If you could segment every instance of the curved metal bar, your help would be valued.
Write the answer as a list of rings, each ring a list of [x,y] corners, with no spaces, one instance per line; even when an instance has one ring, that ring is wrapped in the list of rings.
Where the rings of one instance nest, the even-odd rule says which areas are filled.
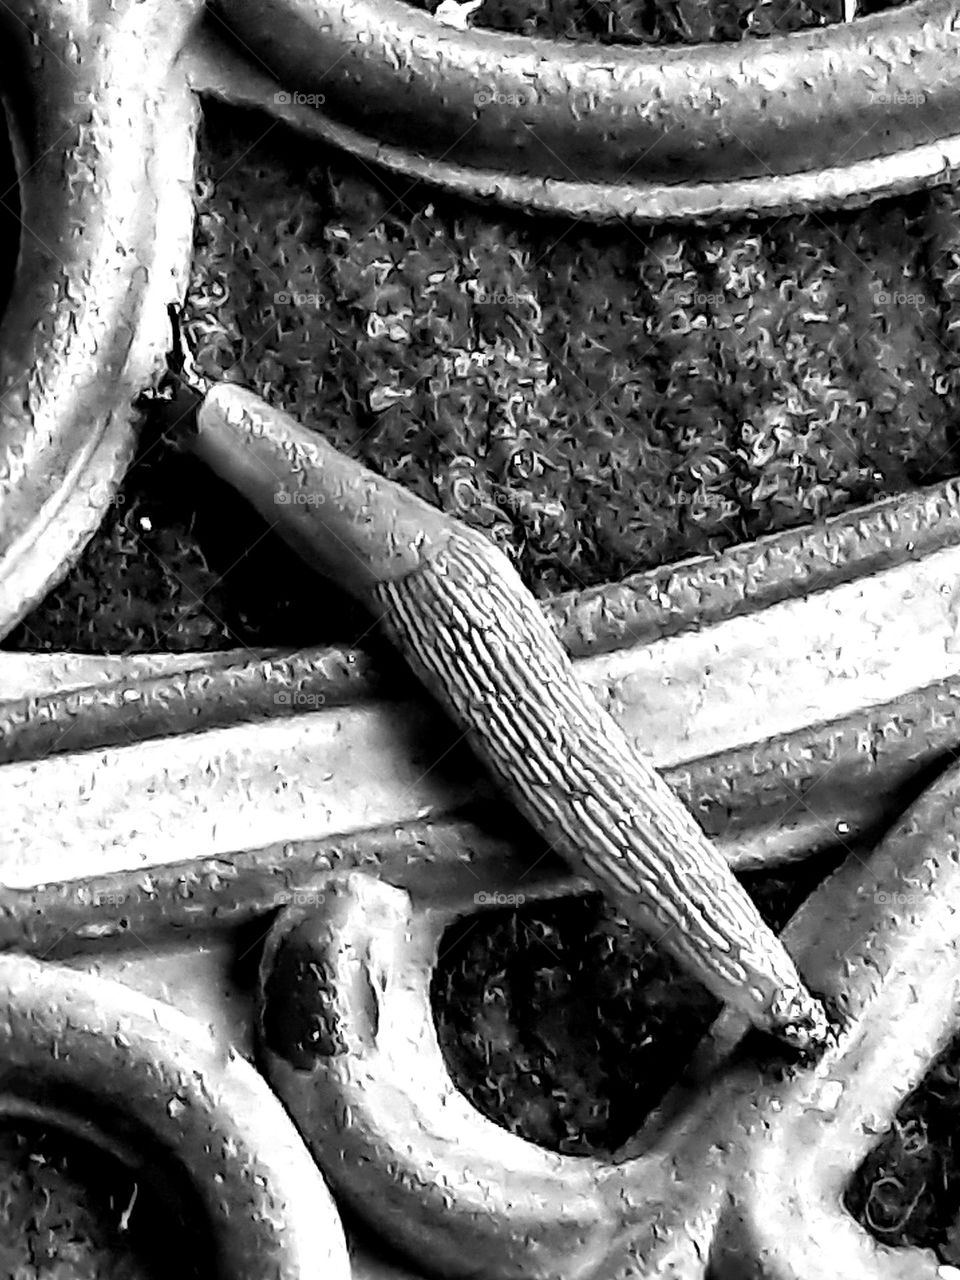
[[[219,18],[275,79],[197,48],[191,74],[196,86],[233,102],[260,106],[366,159],[475,198],[594,220],[706,220],[854,204],[948,180],[960,157],[958,56],[960,40],[953,0],[927,0],[847,24],[743,43],[651,49],[583,45],[478,30],[456,31],[399,0],[343,0],[332,6],[316,0],[218,0]]]
[[[628,702],[609,687],[594,701],[505,558],[453,520],[360,466],[251,393],[218,387],[205,396],[197,415],[193,448],[265,513],[277,511],[278,477],[285,477],[311,504],[282,504],[281,530],[297,550],[370,605],[384,607],[387,630],[525,816],[579,872],[585,867],[641,926],[661,937],[723,999],[756,1006],[755,1019],[799,1042],[825,1034],[824,1015],[799,983],[789,959],[765,931],[752,905],[684,807],[617,728],[617,722],[635,739],[650,732],[654,681],[614,721],[603,708]],[[875,699],[888,686],[908,688],[917,675],[940,673],[957,627],[952,597],[957,549],[949,546],[928,556],[920,567],[897,565],[880,578],[835,586],[829,594],[773,606],[762,619],[732,618],[718,625],[734,655],[727,671],[714,662],[711,683],[751,727],[742,694],[778,707],[781,731],[807,723],[812,708]],[[58,857],[93,823],[101,840],[112,825],[130,860],[166,862],[159,840],[171,840],[170,823],[154,808],[121,835],[115,797],[103,788],[84,805],[84,823],[74,825],[68,790],[76,777],[84,793],[90,761],[45,761],[46,784],[69,818],[70,832],[59,826],[54,837]],[[696,679],[708,666],[717,638],[694,635],[662,643],[681,654],[673,674]],[[674,763],[689,731],[688,716],[673,714],[663,719],[660,764]],[[857,681],[827,662],[839,615],[855,612],[859,622],[843,631],[843,657]],[[923,637],[906,662],[896,648],[907,599]],[[210,843],[227,853],[223,840],[243,822],[244,805],[220,823],[205,817]],[[438,801],[420,786],[430,765],[403,788],[401,819],[413,817],[418,788],[430,810]],[[708,726],[707,741],[718,750],[729,732],[728,716]],[[205,759],[198,794],[220,785],[219,774]],[[763,678],[752,651],[756,648],[776,654]],[[889,634],[891,652],[876,658],[875,629]],[[2,779],[21,791],[28,777],[10,766]],[[247,810],[254,790],[240,765]],[[148,768],[158,753],[145,746],[137,750]],[[183,774],[177,775],[175,807],[182,809]],[[165,778],[146,788],[153,797],[173,780]],[[755,732],[771,731],[767,716],[760,716]],[[37,858],[37,839],[30,824],[31,860]],[[781,692],[788,672],[793,683],[789,700]],[[341,793],[327,815],[344,807]]]
[[[322,885],[326,903],[321,913],[286,911],[270,935],[262,963],[261,1043],[268,1077],[294,1115],[307,1142],[347,1203],[369,1219],[372,1202],[378,1227],[390,1241],[443,1277],[527,1277],[545,1280],[576,1280],[594,1274],[618,1228],[617,1200],[604,1196],[600,1162],[548,1153],[504,1131],[472,1108],[452,1083],[443,1062],[432,1021],[429,985],[438,943],[449,917],[414,908],[407,894],[357,873]]]
[[[933,1059],[955,1033],[960,1010],[960,927],[955,905],[960,884],[960,767],[954,766],[896,824],[867,862],[852,858],[810,897],[783,933],[807,980],[834,1002],[847,1025],[838,1045],[813,1067],[775,1081],[746,1065],[699,1101],[691,1129],[736,1090],[744,1100],[735,1122],[748,1136],[737,1159],[734,1205],[725,1216],[720,1243],[730,1259],[714,1273],[723,1279],[743,1275],[732,1262],[744,1249],[764,1263],[753,1273],[775,1280],[806,1280],[810,1275],[835,1274],[857,1280],[921,1280],[944,1275],[929,1250],[884,1247],[867,1235],[843,1210],[841,1198],[853,1172],[892,1121],[903,1097],[919,1083]]]
[[[245,651],[233,654],[233,661],[203,664],[159,674],[107,682],[0,703],[0,764],[72,751],[83,751],[133,740],[143,741],[323,708],[345,705],[383,692],[383,676],[363,652],[327,647],[288,654],[277,653],[258,658]]]
[[[951,480],[876,501],[810,525],[785,530],[731,547],[718,555],[698,557],[555,598],[546,606],[565,646],[574,657],[592,657],[630,644],[649,643],[831,589],[854,580],[917,561],[960,542],[960,480]]]
[[[83,689],[143,681],[159,677],[173,678],[190,672],[211,671],[241,663],[250,657],[249,649],[234,650],[119,654],[90,654],[67,652],[0,651],[0,705],[4,713],[16,719],[15,707],[25,701],[40,700],[59,694],[67,697]],[[287,652],[279,650],[257,650],[257,656],[266,660]]]
[[[196,0],[178,0],[160,9],[149,4],[15,1],[2,9],[4,96],[18,172],[23,233],[11,299],[0,330],[0,637],[8,631],[64,572],[97,527],[128,462],[132,447],[132,400],[158,370],[168,342],[164,307],[183,291],[191,241],[195,101],[174,61],[199,7]]]
[[[468,1232],[498,1259],[495,1275],[623,1280],[636,1274],[672,1280],[803,1280],[827,1274],[858,1280],[933,1280],[945,1274],[929,1249],[891,1249],[876,1242],[845,1213],[841,1201],[846,1182],[954,1030],[960,1009],[960,929],[954,905],[960,872],[960,767],[955,767],[924,795],[867,860],[854,856],[806,902],[783,935],[806,981],[832,1001],[841,1026],[836,1041],[816,1063],[788,1067],[754,1058],[743,1017],[726,1013],[703,1045],[695,1075],[704,1086],[697,1095],[678,1085],[631,1146],[641,1154],[614,1165],[552,1157],[551,1182],[539,1189],[546,1156],[532,1148],[525,1159],[505,1133],[498,1138],[509,1153],[507,1205],[483,1197],[487,1131],[461,1099],[449,1099],[430,1016],[429,981],[438,935],[455,910],[437,916],[358,874],[322,885],[327,900],[317,913],[291,910],[276,923],[262,962],[260,1036],[266,1069],[323,1167],[372,1227],[437,1273],[471,1274],[473,1258],[450,1260],[448,1230]],[[593,1233],[577,1233],[580,1249],[564,1267],[557,1256],[571,1208],[586,1195],[593,1206]],[[516,1204],[528,1209],[534,1188],[542,1197],[539,1223],[513,1216]]]
[[[114,1152],[131,1149],[144,1160],[143,1138],[192,1186],[204,1205],[222,1280],[306,1280],[319,1274],[334,1280],[349,1280],[351,1273],[339,1216],[322,1178],[281,1107],[254,1069],[235,1053],[228,1054],[193,1020],[116,982],[23,957],[5,956],[0,957],[0,1115],[28,1115],[70,1128]]]
[[[173,927],[212,932],[230,929],[300,897],[310,901],[318,876],[357,867],[434,901],[457,900],[464,893],[521,893],[527,901],[589,890],[586,883],[564,873],[527,831],[469,810],[432,821],[395,822],[371,828],[368,809],[349,809],[340,834],[271,844],[251,851],[235,851],[114,873],[98,867],[96,850],[86,850],[87,865],[74,864],[72,876],[30,887],[0,889],[0,948],[15,947],[37,954],[64,954],[112,939],[147,939]],[[760,870],[825,849],[860,846],[883,830],[909,802],[918,782],[950,760],[960,738],[960,687],[951,682],[853,716],[665,771],[666,777],[736,870]],[[225,811],[235,806],[229,794],[221,802]]]

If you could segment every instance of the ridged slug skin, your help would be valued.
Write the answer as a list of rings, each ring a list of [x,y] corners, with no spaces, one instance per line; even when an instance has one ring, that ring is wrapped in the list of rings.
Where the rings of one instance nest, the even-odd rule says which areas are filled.
[[[199,412],[193,448],[219,475],[236,485],[306,559],[368,604],[415,673],[464,731],[478,757],[499,781],[521,813],[580,874],[584,874],[718,996],[746,1012],[753,1021],[803,1048],[822,1041],[827,1030],[824,1011],[806,991],[791,960],[689,812],[577,678],[567,654],[507,558],[480,535],[355,462],[250,392],[226,384],[211,390]]]
[[[805,991],[792,962],[718,852],[667,784],[633,747],[621,729],[577,677],[567,654],[505,555],[472,530],[458,530],[417,571],[376,588],[382,628],[429,690],[464,729],[476,754],[506,790],[518,810],[573,869],[598,886],[616,906],[717,995],[773,1029],[793,1024],[815,1035],[823,1030],[822,1015]]]

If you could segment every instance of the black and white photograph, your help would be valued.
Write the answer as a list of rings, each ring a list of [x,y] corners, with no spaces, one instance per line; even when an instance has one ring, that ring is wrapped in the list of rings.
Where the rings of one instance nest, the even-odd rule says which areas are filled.
[[[0,0],[0,1280],[960,1280],[960,0]]]

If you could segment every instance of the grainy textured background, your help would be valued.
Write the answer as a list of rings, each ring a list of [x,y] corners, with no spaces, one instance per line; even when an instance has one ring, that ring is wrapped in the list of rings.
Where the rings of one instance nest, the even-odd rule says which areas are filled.
[[[313,146],[260,116],[213,108],[206,113],[197,184],[198,225],[187,334],[206,374],[251,385],[387,474],[484,530],[510,553],[537,594],[589,584],[756,536],[956,472],[960,227],[954,193],[924,195],[857,213],[781,219],[705,231],[590,227],[480,212]],[[609,1150],[627,1138],[676,1071],[713,1008],[706,994],[679,978],[594,902],[488,916],[451,939],[435,985],[447,1058],[477,1104],[516,1131],[563,1151]],[[198,468],[146,440],[121,496],[76,570],[7,641],[8,647],[117,651],[350,641],[368,625],[325,585],[315,583],[240,502]],[[119,1229],[132,1186],[60,1140],[7,1132],[0,1144],[0,1220],[23,1223],[17,1240],[0,1244],[0,1277],[144,1277],[166,1273],[157,1253]],[[950,1232],[959,1189],[954,1134],[960,1097],[956,1056],[947,1055],[854,1184],[850,1204],[886,1240],[937,1244],[946,1260],[959,1260]],[[598,40],[688,42],[807,27],[837,14],[805,3],[752,6],[730,0],[488,0],[477,18],[491,27]],[[756,886],[771,920],[783,921],[820,867],[801,884]],[[133,1229],[150,1225],[145,1198],[129,1217]]]

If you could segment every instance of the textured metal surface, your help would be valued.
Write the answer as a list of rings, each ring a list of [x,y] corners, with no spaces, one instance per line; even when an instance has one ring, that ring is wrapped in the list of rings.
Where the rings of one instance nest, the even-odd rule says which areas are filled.
[[[632,739],[669,775],[712,834],[729,826],[744,845],[792,808],[794,821],[805,815],[800,798],[830,777],[837,819],[858,827],[874,806],[882,820],[886,795],[951,745],[958,657],[954,645],[955,550],[947,547],[921,560],[760,611],[656,641],[581,660],[577,670]],[[477,777],[464,753],[451,753],[444,768],[423,776],[442,726],[424,709],[413,712],[405,703],[360,701],[343,708],[277,703],[286,715],[247,725],[237,702],[237,723],[196,732],[183,740],[174,769],[161,742],[135,743],[137,713],[120,713],[101,753],[50,755],[9,765],[0,774],[7,829],[0,880],[10,886],[179,862],[192,851],[216,857],[279,841],[321,839],[360,826],[400,823],[449,812],[477,794]],[[254,666],[228,679],[240,699],[251,682],[271,687],[284,670]],[[45,832],[34,829],[32,794],[45,787],[52,808]],[[161,687],[156,702],[176,704],[184,683],[182,676]],[[113,706],[137,707],[139,685],[112,692]],[[209,687],[212,717],[224,717],[223,685]],[[89,789],[106,771],[126,787]],[[180,720],[199,728],[197,696]],[[723,560],[713,562],[720,582],[737,577]],[[756,847],[752,856],[741,846],[738,859],[776,858]],[[789,829],[775,833],[785,856],[790,847]],[[70,705],[58,725],[70,735]],[[80,813],[74,809],[78,795],[88,795]],[[896,507],[883,508],[895,527]],[[876,643],[881,630],[890,646]],[[769,562],[780,563],[775,545]],[[845,665],[833,659],[842,648]]]
[[[103,1145],[125,1162],[158,1178],[178,1178],[203,1198],[209,1240],[199,1236],[194,1247],[209,1252],[220,1274],[236,1280],[296,1280],[316,1272],[346,1280],[350,1273],[339,1217],[322,1180],[279,1105],[252,1067],[193,1022],[164,1004],[133,993],[127,986],[22,957],[2,956],[0,964],[3,1015],[0,1021],[0,1113],[5,1117],[43,1117]]]
[[[191,199],[196,103],[175,60],[198,8],[188,0],[178,0],[160,10],[151,5],[66,2],[46,5],[20,0],[3,10],[4,103],[18,172],[21,237],[19,260],[0,335],[0,635],[4,635],[60,576],[95,530],[132,454],[132,399],[155,374],[168,342],[163,310],[185,287],[192,223]]]
[[[287,902],[328,900],[339,934],[298,911],[294,915],[306,953],[285,962],[269,951],[265,969],[267,983],[264,1027],[275,1083],[293,1108],[331,1178],[354,1209],[369,1213],[370,1202],[378,1205],[374,1226],[423,1262],[424,1241],[429,1241],[427,1263],[435,1274],[471,1274],[472,1260],[464,1267],[465,1247],[483,1251],[485,1274],[548,1276],[619,1275],[637,1258],[648,1274],[705,1275],[688,1256],[692,1241],[698,1254],[705,1252],[706,1226],[718,1220],[717,1266],[754,1268],[745,1275],[803,1275],[774,1259],[780,1244],[755,1252],[753,1228],[747,1222],[747,1245],[740,1242],[740,1218],[750,1198],[738,1188],[741,1175],[751,1187],[752,1170],[765,1159],[765,1147],[756,1148],[757,1100],[756,1083],[729,1098],[714,1098],[700,1129],[682,1135],[696,1155],[688,1169],[682,1147],[675,1166],[661,1135],[653,1163],[617,1166],[615,1170],[537,1153],[478,1117],[444,1084],[438,1054],[428,1055],[433,1035],[427,999],[429,974],[440,928],[464,909],[428,906],[444,895],[457,899],[458,879],[437,877],[435,834],[425,827],[396,857],[392,872],[375,837],[341,843],[340,866],[368,865],[375,873],[406,881],[422,903],[413,916],[404,891],[366,879],[331,884],[319,875],[325,866],[336,865],[330,848],[302,851],[300,868],[308,878],[291,883],[287,849],[238,866],[230,857],[223,862],[235,911],[225,913],[224,927],[238,922],[237,890],[254,896],[246,905],[255,915]],[[103,762],[98,752],[65,755],[26,766],[35,771],[65,764],[70,770],[95,768],[76,797],[64,801],[57,841],[66,840],[70,826],[90,829],[90,803],[100,792],[109,803],[123,777],[108,770],[106,787],[95,784]],[[105,919],[93,922],[101,898],[119,897],[116,886],[89,881],[61,895],[62,903],[73,905],[82,941],[95,943],[122,934]],[[821,608],[832,592],[880,588],[873,600],[884,600],[884,588],[904,577],[905,566],[897,564],[864,582],[844,582],[805,601],[785,601],[766,610],[768,621],[783,612],[789,628],[808,605]],[[180,750],[171,758],[170,745],[179,739],[160,738],[126,751],[154,755],[159,763],[176,760],[169,793],[173,802],[183,804],[182,752],[204,742],[203,733],[178,740]],[[328,1044],[327,1035],[334,1035],[332,1057],[346,1071],[345,1096],[332,1103],[327,1091],[318,1088],[314,1058]],[[945,792],[936,791],[908,821],[925,839],[949,824],[943,808],[953,797],[952,782]],[[724,1173],[736,1191],[730,1218],[719,1212],[733,1194],[718,1173],[704,1189],[693,1170],[714,1165],[703,1156],[704,1142],[730,1149]],[[363,828],[360,787],[344,789],[345,774],[334,786],[344,818]],[[239,724],[209,732],[247,735],[246,751],[263,750],[265,728]],[[443,1119],[425,1117],[422,1096],[425,1079],[442,1106]],[[317,1105],[324,1116],[350,1116],[345,1129],[323,1123],[324,1143],[316,1135]],[[818,973],[818,985],[844,1013],[845,993]],[[186,788],[187,803],[194,802],[193,820],[203,817],[202,789],[193,783]],[[853,1234],[850,1255],[866,1254],[865,1266],[873,1267],[872,1247]],[[733,1111],[732,1136],[717,1134],[715,1117]],[[469,861],[476,853],[468,838],[448,862]],[[213,684],[213,718],[224,714],[223,688]],[[353,755],[354,784],[375,774]],[[407,1046],[407,1068],[400,1049],[389,1051],[390,1026]],[[406,768],[410,761],[409,748],[394,749],[394,768]],[[239,772],[244,789],[258,782],[253,763]],[[270,660],[252,666],[253,678],[269,682]],[[280,872],[284,886],[267,899],[271,869]],[[366,979],[358,984],[354,960],[375,966]],[[151,876],[140,877],[143,901],[156,889]],[[719,629],[754,620],[745,614],[716,623]],[[295,729],[317,717],[293,715],[285,723]],[[191,869],[178,868],[174,884],[182,891]],[[0,768],[0,782],[9,781],[19,764]],[[409,1127],[423,1124],[424,1140],[412,1141]],[[381,1032],[387,1046],[382,1064],[375,1052]],[[219,811],[221,819],[238,820],[229,803]],[[952,550],[944,546],[926,558],[932,564]],[[835,726],[826,737],[836,746],[844,736]],[[401,1104],[406,1070],[410,1108]],[[290,678],[290,658],[280,658],[282,673]],[[361,1054],[359,1076],[352,1069],[354,1050]],[[423,862],[419,875],[411,866],[411,852]],[[328,713],[343,719],[355,708],[347,707]],[[925,691],[919,698],[937,703],[937,692]],[[193,694],[196,706],[203,706],[202,687]],[[784,1104],[778,1093],[772,1105],[776,1115]],[[774,755],[785,746],[780,741],[766,747]],[[282,972],[271,988],[270,975],[278,965]],[[41,897],[33,903],[42,912],[50,907]],[[720,1041],[732,1034],[721,1026],[716,1033]],[[698,1187],[706,1202],[706,1211],[695,1199]],[[210,759],[200,744],[197,763]],[[299,810],[300,792],[287,800]],[[926,844],[916,856],[931,860]],[[355,1166],[362,1171],[358,1184],[350,1171]],[[293,753],[279,750],[278,765]],[[279,1002],[279,1013],[270,1014],[270,1002]],[[944,593],[939,587],[930,597],[938,600]],[[599,655],[615,662],[622,654]],[[78,909],[88,914],[85,930]],[[685,639],[682,631],[665,643]],[[642,1183],[632,1180],[642,1166]],[[428,1191],[438,1185],[436,1201]],[[292,1060],[295,1075],[285,1074]],[[210,900],[200,895],[201,910]],[[334,1034],[340,1020],[343,1036]],[[425,1076],[431,1059],[433,1076]]]
[[[645,645],[832,588],[955,546],[960,538],[960,483],[954,480],[846,512],[807,529],[789,530],[736,546],[718,556],[703,557],[544,601],[542,607],[565,648],[575,658],[592,658]],[[241,700],[251,715],[276,716],[309,706],[331,706],[390,690],[397,683],[395,673],[380,670],[365,651],[350,649],[264,653],[259,663],[245,650],[193,655],[154,654],[113,657],[0,654],[0,721],[5,759],[124,741],[124,725],[141,740],[181,725],[199,728],[230,720]],[[133,727],[125,698],[138,703]],[[661,678],[677,681],[667,660]],[[850,620],[842,619],[846,643]]]
[[[752,213],[848,206],[947,180],[959,160],[956,10],[950,0],[929,0],[848,24],[738,44],[679,50],[596,49],[487,31],[453,29],[397,0],[354,0],[322,9],[311,0],[221,0],[215,11],[253,57],[232,63],[218,45],[194,46],[190,71],[194,85],[227,101],[262,108],[375,164],[480,199],[595,220],[714,220]]]
[[[631,1146],[631,1158],[610,1165],[535,1151],[472,1111],[452,1086],[438,1049],[428,989],[439,940],[457,910],[440,912],[358,874],[320,884],[325,904],[312,910],[289,908],[276,923],[262,963],[260,1029],[269,1075],[340,1195],[378,1231],[435,1275],[473,1276],[480,1256],[487,1276],[614,1280],[639,1275],[688,1280],[709,1276],[743,1280],[802,1280],[830,1276],[923,1280],[946,1274],[930,1251],[881,1247],[848,1217],[839,1203],[847,1180],[952,1033],[960,1005],[957,919],[951,906],[960,850],[960,774],[955,768],[934,785],[866,860],[854,856],[809,898],[783,935],[809,984],[826,994],[843,1024],[839,1040],[816,1065],[787,1067],[763,1060],[735,1017],[723,1018],[701,1050],[694,1077],[668,1097]]]
[[[615,1165],[546,1154],[479,1118],[447,1079],[433,1028],[428,987],[442,930],[526,875],[532,896],[585,890],[554,863],[531,876],[530,832],[506,819],[464,754],[434,768],[445,725],[421,707],[391,702],[392,672],[346,651],[128,659],[0,659],[0,808],[4,812],[0,944],[43,954],[94,951],[99,978],[18,957],[0,957],[2,1107],[6,1116],[43,1116],[136,1162],[159,1153],[204,1201],[215,1269],[229,1277],[468,1275],[560,1278],[937,1276],[933,1255],[878,1249],[838,1207],[843,1182],[955,1025],[958,1002],[952,909],[958,834],[956,773],[937,781],[867,862],[856,856],[807,904],[785,938],[804,978],[837,1015],[840,1039],[814,1067],[775,1064],[729,1011],[701,1050],[695,1069]],[[293,3],[221,8],[283,76],[324,76],[328,51],[344,55],[332,84],[333,138],[364,155],[368,119],[389,130],[381,162],[515,202],[608,216],[696,216],[874,195],[943,176],[952,151],[954,13],[937,4],[739,53],[584,56],[552,44],[444,32],[435,22],[395,5],[325,10]],[[622,727],[627,752],[644,747],[733,867],[766,864],[880,830],[957,747],[957,487],[951,484],[799,533],[550,604],[546,614],[577,661],[575,675]],[[194,106],[186,82],[238,102],[261,103],[310,131],[316,118],[274,99],[276,82],[223,60],[223,83],[210,73],[210,40],[190,31],[198,7],[14,5],[7,105],[15,130],[27,228],[50,233],[44,256],[25,252],[3,339],[6,399],[0,626],[9,626],[64,566],[91,530],[129,453],[130,399],[152,377],[166,336],[161,303],[181,293]],[[347,1256],[336,1208],[282,1110],[242,1055],[254,1053],[250,998],[231,995],[238,925],[268,918],[290,900],[264,956],[258,1025],[266,1070],[328,1178],[366,1231],[407,1252],[408,1264]],[[401,146],[427,119],[439,147],[470,119],[469,166],[446,170]],[[161,946],[182,928],[227,940],[207,976]],[[361,544],[364,588],[391,575],[412,544],[375,538]],[[826,173],[817,124],[824,114],[855,138],[840,178]],[[138,966],[122,955],[114,967],[126,986],[105,983],[101,949],[147,937],[162,947]],[[509,142],[526,177],[478,170]],[[554,144],[591,182],[553,181]],[[530,601],[527,620],[545,649],[560,649]],[[649,184],[621,182],[644,145]],[[35,113],[23,68],[50,92]],[[311,550],[340,573],[342,552],[327,543]],[[482,605],[497,585],[478,581],[469,603]],[[532,644],[520,676],[536,673],[541,656]],[[496,72],[489,112],[475,97]],[[293,456],[281,484],[303,484]],[[76,203],[49,199],[65,179]],[[678,91],[691,74],[704,98]],[[523,82],[530,101],[506,102]]]
[[[475,757],[537,834],[715,994],[749,1012],[756,1023],[805,1050],[823,1042],[828,1030],[824,1011],[799,980],[791,962],[720,854],[678,798],[626,736],[577,672],[507,557],[484,537],[344,454],[250,392],[227,386],[210,390],[198,408],[190,448],[264,513],[277,512],[276,529],[309,564],[361,602],[473,751]]]

